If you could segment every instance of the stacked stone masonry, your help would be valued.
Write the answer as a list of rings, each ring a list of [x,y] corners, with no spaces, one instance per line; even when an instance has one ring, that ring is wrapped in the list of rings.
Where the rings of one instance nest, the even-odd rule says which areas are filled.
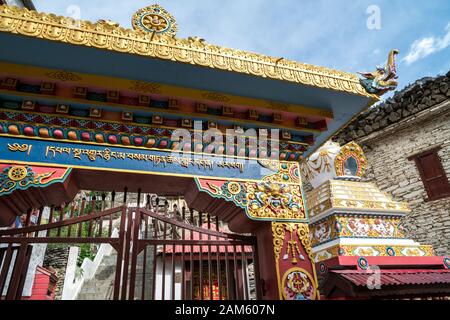
[[[48,269],[55,271],[58,278],[57,285],[56,283],[55,297],[56,301],[61,299],[65,276],[68,259],[69,251],[69,246],[63,247],[52,247],[48,246],[46,251],[43,266]]]
[[[362,146],[368,159],[368,167],[365,177],[366,181],[375,182],[383,191],[392,195],[395,200],[407,202],[413,211],[402,219],[402,224],[408,237],[425,244],[429,244],[433,246],[437,255],[450,255],[450,198],[445,198],[433,201],[426,201],[427,194],[414,161],[409,161],[408,157],[421,151],[436,146],[441,146],[439,153],[446,174],[450,179],[450,72],[445,76],[441,76],[434,78],[424,78],[407,87],[382,103],[361,114],[350,124],[334,137],[341,145],[353,140]]]

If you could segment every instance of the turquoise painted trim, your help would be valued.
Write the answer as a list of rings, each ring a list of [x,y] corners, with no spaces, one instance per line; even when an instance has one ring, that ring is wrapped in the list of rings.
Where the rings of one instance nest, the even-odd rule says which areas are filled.
[[[359,257],[357,261],[357,263],[360,268],[364,270],[368,269],[370,267],[369,263],[367,259],[363,257]]]
[[[224,196],[219,196],[214,194],[209,190],[202,187],[199,181],[199,178],[194,178],[195,181],[199,190],[199,191],[208,193],[208,194],[214,198],[221,199],[223,199],[229,202],[232,202],[237,206],[245,210],[247,209],[244,206],[237,203],[232,199],[228,198]]]
[[[9,195],[18,190],[20,190],[24,191],[30,188],[45,188],[54,184],[59,183],[64,183],[72,171],[72,168],[67,168],[66,172],[62,178],[54,180],[44,185],[42,185],[30,184],[25,187],[21,187],[19,184],[19,187],[16,187],[8,192],[0,193],[0,197]]]

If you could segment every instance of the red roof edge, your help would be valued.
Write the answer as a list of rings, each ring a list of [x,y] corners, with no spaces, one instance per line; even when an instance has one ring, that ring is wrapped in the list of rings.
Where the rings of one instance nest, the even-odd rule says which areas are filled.
[[[445,256],[429,256],[415,257],[393,256],[377,256],[373,257],[363,257],[369,264],[373,266],[375,265],[381,268],[393,268],[398,267],[402,269],[406,267],[413,269],[445,269],[447,268],[444,262]],[[342,269],[340,268],[349,269],[351,268],[358,269],[358,260],[362,257],[354,256],[339,256],[317,263],[316,264],[318,268],[323,264],[329,269]]]
[[[54,280],[56,281],[58,278],[55,272],[52,272],[52,271],[41,266],[37,266],[36,269],[36,273],[38,273],[39,272],[48,276]]]
[[[414,285],[420,285],[437,284],[446,285],[450,290],[450,270],[437,270],[421,269],[417,270],[413,269],[401,269],[385,270],[381,269],[378,271],[379,285],[382,286],[393,285],[397,286]],[[377,272],[370,270],[331,270],[329,274],[335,274],[349,281],[356,286],[368,286],[368,281],[373,279]]]
[[[429,268],[421,269],[372,269],[364,270],[347,269],[341,270],[329,270],[325,277],[322,273],[322,277],[325,281],[322,284],[320,290],[326,299],[347,298],[368,298],[373,297],[396,298],[437,297],[450,297],[450,269],[433,269]]]

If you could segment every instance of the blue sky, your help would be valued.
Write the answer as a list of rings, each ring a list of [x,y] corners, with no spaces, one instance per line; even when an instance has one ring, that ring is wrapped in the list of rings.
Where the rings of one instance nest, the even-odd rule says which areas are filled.
[[[421,77],[447,73],[450,69],[450,0],[421,1],[389,0],[352,1],[344,0],[284,0],[280,1],[266,0],[160,0],[156,2],[167,9],[177,20],[179,29],[178,37],[198,36],[213,44],[256,52],[351,72],[374,70],[375,66],[384,63],[390,49],[396,48],[400,50],[398,61],[399,89]],[[34,0],[37,10],[94,21],[101,19],[108,19],[118,22],[121,26],[130,28],[132,14],[140,8],[155,3],[147,0],[116,1],[98,0]],[[368,20],[375,28],[368,29]]]

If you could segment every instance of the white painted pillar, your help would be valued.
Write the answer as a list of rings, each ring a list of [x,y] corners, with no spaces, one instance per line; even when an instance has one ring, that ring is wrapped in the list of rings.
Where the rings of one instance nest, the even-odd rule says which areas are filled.
[[[31,297],[37,267],[40,266],[42,267],[43,265],[47,244],[33,244],[32,253],[28,267],[27,274],[22,293],[22,296],[27,297]],[[45,221],[49,218],[50,211],[50,207],[45,207],[42,214],[42,220]],[[38,237],[45,237],[47,231],[42,231],[38,233]]]
[[[61,300],[74,300],[74,291],[76,272],[77,261],[79,252],[79,247],[70,247],[65,277]]]

